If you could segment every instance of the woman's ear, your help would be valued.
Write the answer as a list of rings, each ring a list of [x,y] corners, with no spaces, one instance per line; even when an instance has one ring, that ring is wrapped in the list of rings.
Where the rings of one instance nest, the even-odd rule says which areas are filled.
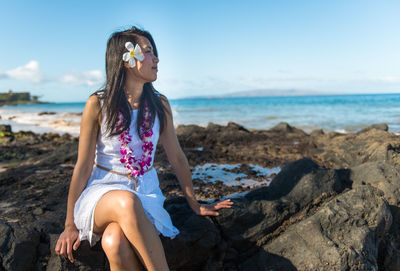
[[[130,68],[129,63],[124,61],[124,68],[126,69],[130,69],[131,67]]]
[[[141,61],[135,60],[135,65],[134,67],[130,67],[129,62],[124,62],[124,67],[128,72],[128,70],[137,69],[138,63],[139,62]]]

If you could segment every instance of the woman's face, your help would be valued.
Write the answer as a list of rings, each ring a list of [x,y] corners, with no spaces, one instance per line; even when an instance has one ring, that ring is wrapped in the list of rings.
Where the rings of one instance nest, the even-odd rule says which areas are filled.
[[[133,75],[134,79],[140,81],[144,83],[156,81],[158,69],[157,65],[160,60],[154,55],[153,48],[149,40],[145,37],[141,37],[139,41],[139,45],[141,48],[144,57],[143,61],[138,61],[140,60],[135,59],[136,63],[135,67],[131,68],[129,65],[125,64],[125,68],[127,68],[129,73]]]

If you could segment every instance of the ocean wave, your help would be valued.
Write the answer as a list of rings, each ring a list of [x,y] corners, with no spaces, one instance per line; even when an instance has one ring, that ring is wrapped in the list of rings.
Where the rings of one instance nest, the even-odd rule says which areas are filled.
[[[290,97],[290,103],[287,98],[268,98],[224,99],[191,100],[189,104],[187,100],[175,100],[171,105],[175,127],[181,124],[188,125],[198,125],[204,127],[210,122],[221,125],[225,125],[231,121],[243,126],[247,129],[268,130],[282,121],[286,122],[295,127],[302,129],[306,132],[310,132],[316,129],[322,129],[326,131],[335,131],[343,133],[354,132],[377,122],[389,124],[389,132],[400,132],[400,107],[397,106],[400,95],[377,95],[371,96],[340,96],[345,103],[331,102],[339,97]],[[77,134],[84,103],[62,103],[48,105],[44,104],[17,106],[8,106],[0,107],[0,122],[9,121],[38,127],[42,126],[57,130],[62,133],[68,132]],[[368,101],[368,107],[361,103],[359,99]]]
[[[348,133],[345,129],[335,129],[334,132],[345,134]]]
[[[183,113],[187,113],[204,112],[214,112],[219,111],[219,109],[211,108],[201,108],[197,109],[176,109],[176,112]]]
[[[75,136],[78,136],[80,131],[80,124],[81,116],[75,114],[67,113],[36,114],[25,112],[6,112],[1,113],[0,123],[12,125],[12,130],[15,132],[22,130],[30,130],[34,132],[53,132],[61,134],[68,133]]]

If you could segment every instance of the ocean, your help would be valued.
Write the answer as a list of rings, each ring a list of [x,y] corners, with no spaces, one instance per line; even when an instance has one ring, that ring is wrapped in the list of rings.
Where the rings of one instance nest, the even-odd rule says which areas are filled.
[[[171,99],[170,103],[173,111],[174,125],[187,124],[194,124],[206,127],[209,122],[224,125],[231,121],[242,125],[248,129],[269,129],[281,122],[286,122],[307,132],[320,128],[326,131],[335,131],[344,133],[351,132],[356,132],[369,125],[376,123],[384,123],[388,124],[390,132],[400,134],[400,94],[371,94],[367,95],[345,95],[311,96],[266,97],[214,98]],[[30,130],[34,132],[48,132],[69,133],[73,135],[79,135],[79,124],[85,103],[74,103],[32,104],[13,106],[6,106],[0,107],[0,124],[10,124],[14,132],[21,130]],[[38,114],[42,112],[50,112],[50,114]]]

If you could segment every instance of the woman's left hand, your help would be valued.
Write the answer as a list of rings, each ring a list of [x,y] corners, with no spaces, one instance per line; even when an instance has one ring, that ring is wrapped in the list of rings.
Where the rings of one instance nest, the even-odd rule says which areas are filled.
[[[209,215],[213,216],[217,216],[220,214],[217,212],[216,211],[223,208],[231,208],[233,204],[233,202],[229,199],[226,200],[209,204],[200,204],[199,207],[194,210],[194,212],[198,215],[206,216]]]

